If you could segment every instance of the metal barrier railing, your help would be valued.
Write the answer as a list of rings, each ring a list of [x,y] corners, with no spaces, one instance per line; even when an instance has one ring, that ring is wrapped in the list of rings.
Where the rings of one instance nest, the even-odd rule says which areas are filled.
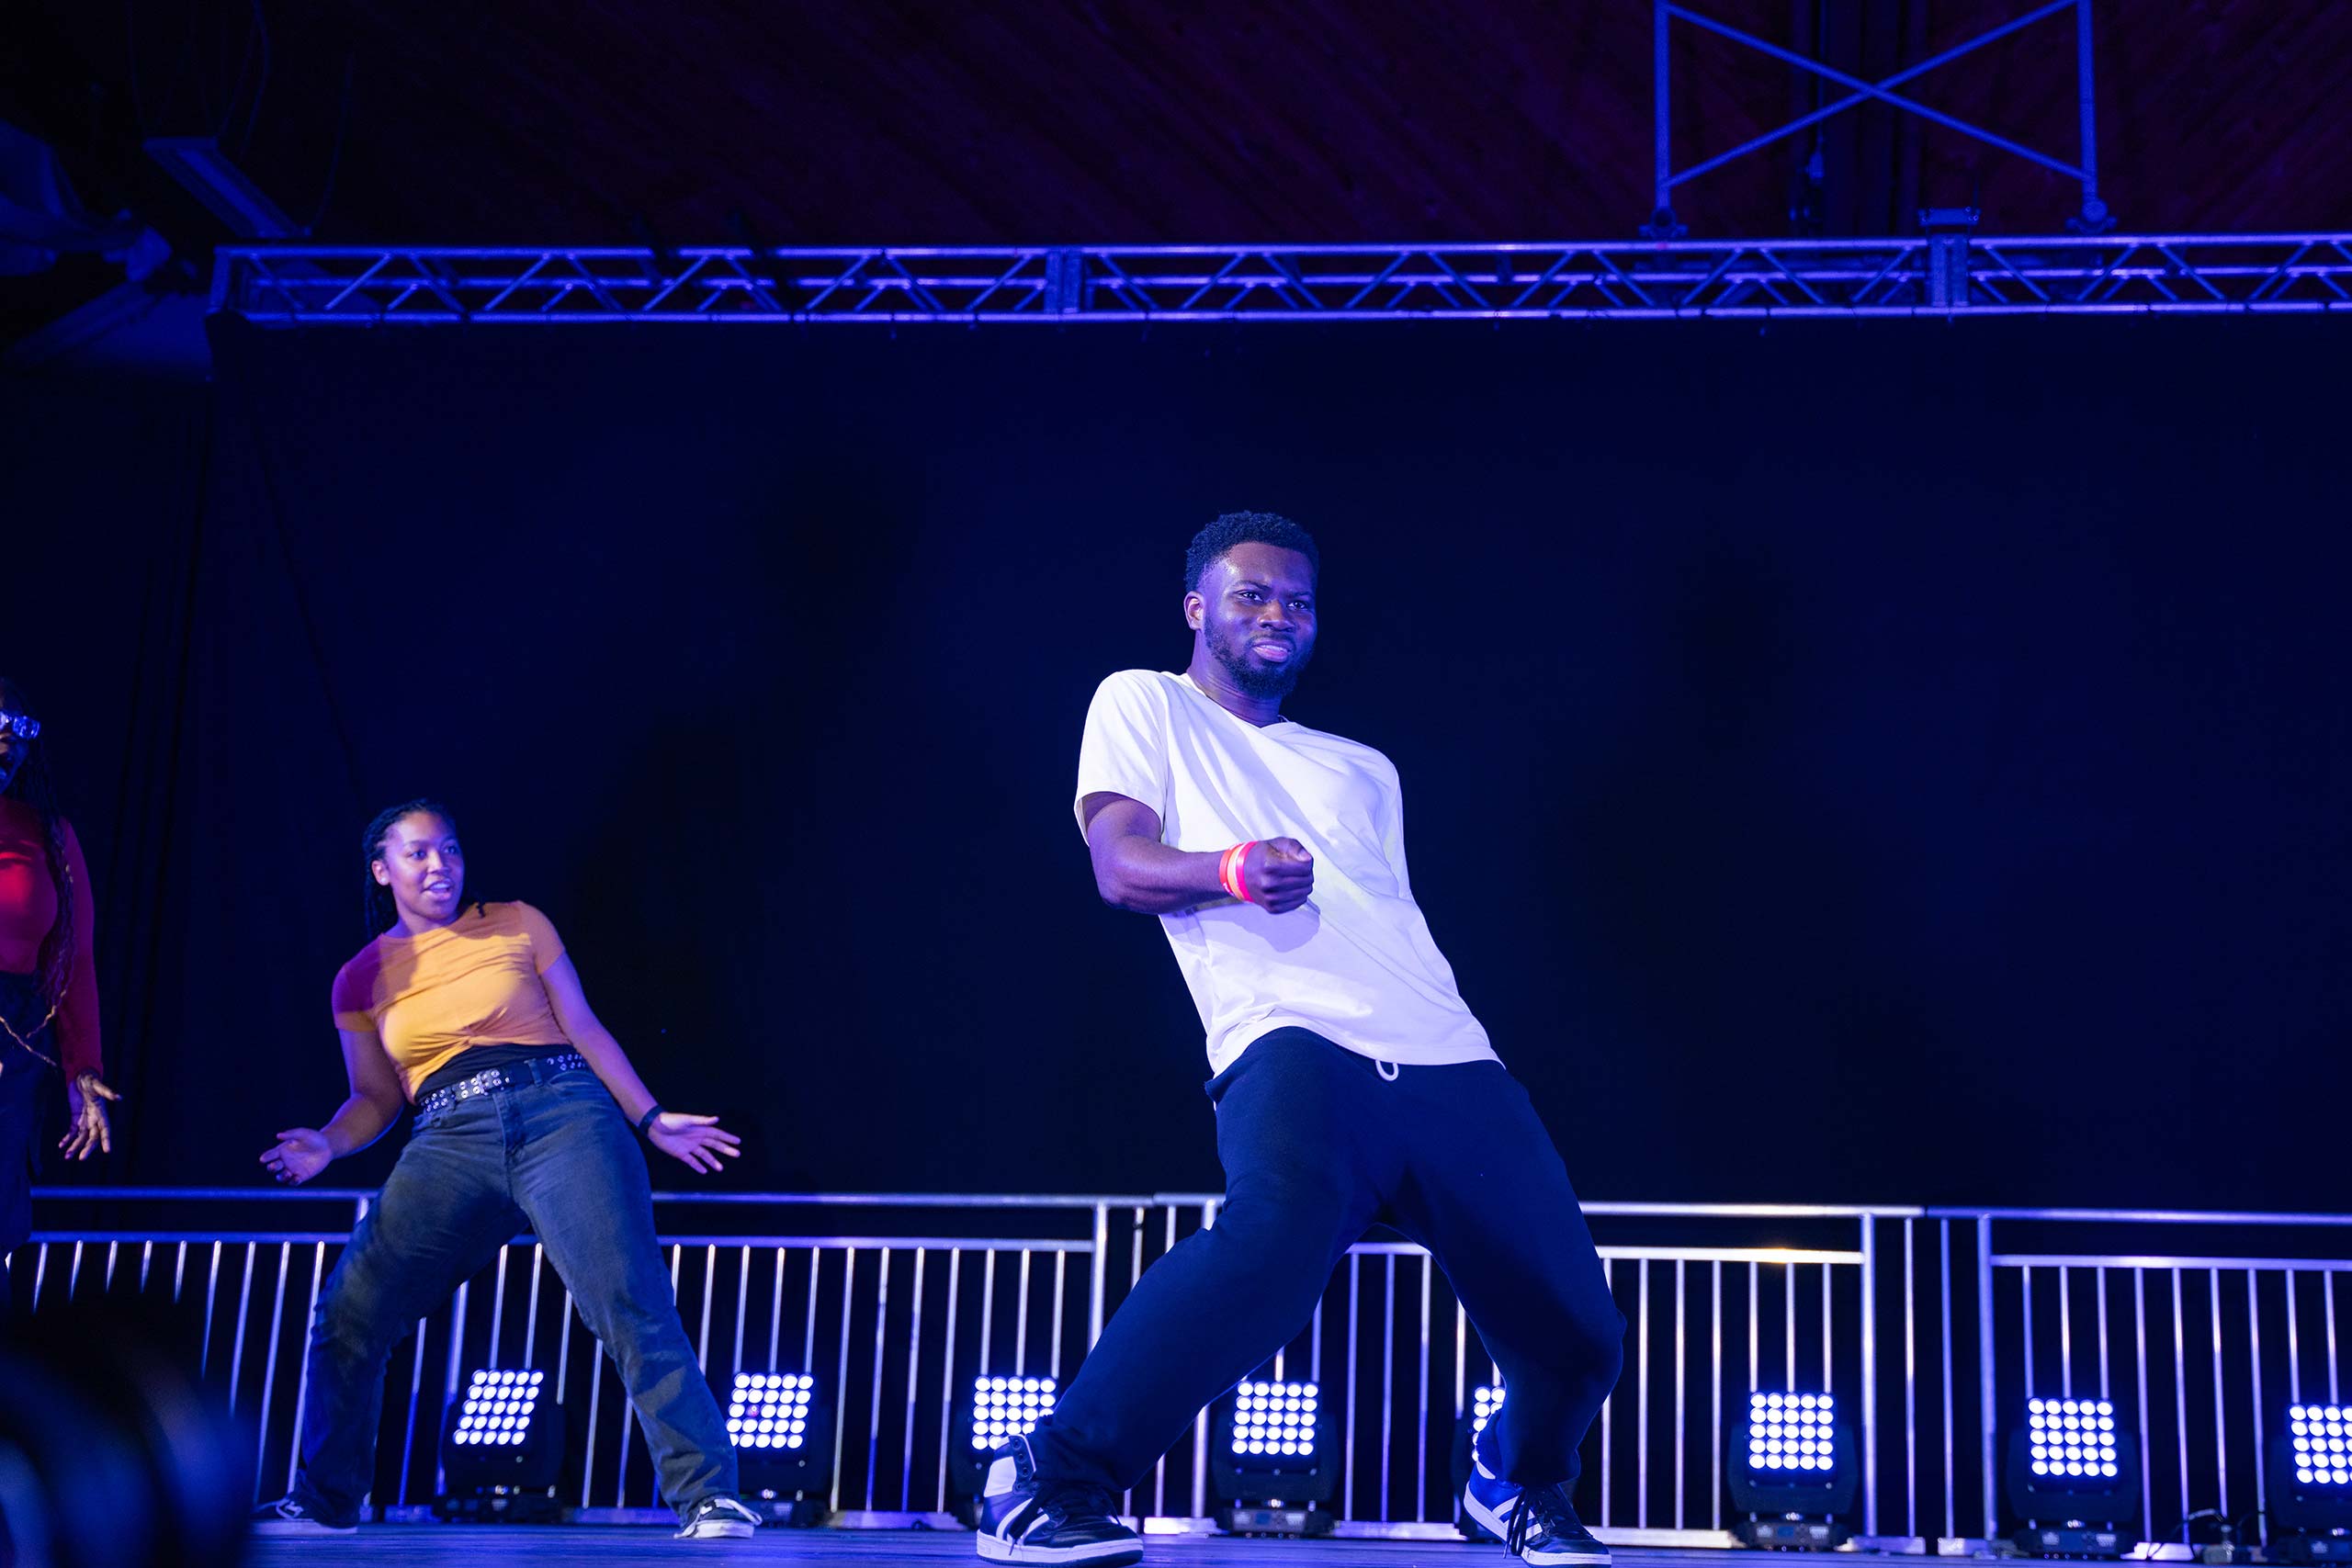
[[[1835,1392],[1855,1425],[1863,1472],[1857,1520],[1865,1540],[1899,1551],[1999,1530],[1996,1442],[2030,1393],[2098,1390],[2137,1425],[2145,1468],[2142,1529],[2150,1540],[2178,1540],[2192,1512],[2262,1501],[2267,1401],[2341,1391],[2335,1324],[2350,1216],[1595,1202],[1586,1206],[1628,1329],[1625,1371],[1587,1443],[1578,1506],[1611,1540],[1669,1545],[1726,1540],[1724,1423],[1758,1387]],[[737,1370],[815,1372],[831,1414],[830,1502],[846,1525],[949,1522],[957,1501],[958,1390],[983,1373],[1068,1377],[1149,1264],[1216,1217],[1219,1197],[837,1194],[658,1195],[673,1284],[690,1338],[718,1387]],[[261,1490],[275,1494],[293,1472],[307,1325],[336,1252],[371,1193],[55,1188],[37,1194],[44,1224],[10,1269],[17,1305],[124,1292],[179,1305],[205,1372],[253,1424]],[[1308,1322],[1266,1370],[1319,1382],[1341,1447],[1338,1515],[1353,1534],[1437,1535],[1452,1528],[1453,1425],[1494,1368],[1430,1255],[1403,1241],[1371,1239],[1353,1248]],[[418,1325],[390,1368],[376,1498],[391,1517],[421,1510],[440,1491],[439,1413],[471,1366],[542,1366],[571,1416],[561,1495],[591,1517],[636,1517],[655,1505],[653,1472],[607,1359],[577,1345],[570,1296],[526,1236]],[[1126,1502],[1163,1530],[1205,1521],[1213,1413],[1206,1410]],[[189,1213],[282,1214],[289,1203],[335,1222],[312,1228],[193,1228]],[[759,1234],[723,1222],[745,1212],[802,1223]],[[2159,1234],[2196,1244],[2173,1252],[2132,1244]]]

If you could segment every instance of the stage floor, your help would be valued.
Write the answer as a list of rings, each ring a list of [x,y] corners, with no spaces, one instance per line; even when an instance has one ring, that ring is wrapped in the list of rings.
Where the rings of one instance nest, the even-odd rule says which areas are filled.
[[[914,1530],[764,1529],[749,1541],[677,1542],[658,1527],[581,1527],[392,1525],[364,1528],[356,1536],[325,1540],[256,1540],[246,1559],[251,1568],[295,1568],[306,1564],[359,1562],[476,1568],[492,1560],[503,1564],[607,1563],[707,1557],[721,1561],[827,1562],[842,1564],[963,1564],[978,1562],[969,1533]],[[1498,1545],[1452,1541],[1364,1540],[1278,1540],[1189,1534],[1150,1537],[1145,1546],[1144,1568],[1416,1568],[1419,1564],[1498,1568],[1507,1561]],[[1613,1555],[1618,1568],[1747,1568],[1766,1559],[1776,1568],[1835,1560],[1831,1554],[1619,1548]]]

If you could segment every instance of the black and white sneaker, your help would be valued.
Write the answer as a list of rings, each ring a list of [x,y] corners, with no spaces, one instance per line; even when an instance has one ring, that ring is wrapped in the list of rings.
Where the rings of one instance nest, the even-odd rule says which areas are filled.
[[[339,1525],[329,1523],[294,1497],[288,1496],[256,1507],[251,1516],[250,1531],[255,1535],[284,1537],[318,1537],[352,1535],[356,1533],[357,1524]]]
[[[1464,1509],[1473,1520],[1504,1542],[1506,1549],[1530,1564],[1569,1564],[1583,1568],[1606,1568],[1611,1562],[1610,1551],[1579,1521],[1564,1485],[1556,1483],[1525,1489],[1498,1478],[1484,1462],[1473,1439],[1472,1472],[1463,1496]]]
[[[741,1501],[729,1495],[711,1495],[694,1503],[673,1539],[689,1540],[743,1539],[752,1537],[760,1524],[760,1516]]]
[[[1114,1516],[1115,1496],[1107,1491],[1089,1488],[1056,1488],[1041,1494],[1027,1438],[1019,1436],[993,1453],[980,1504],[976,1540],[979,1556],[990,1562],[1095,1565],[1109,1568],[1140,1561],[1141,1538]]]

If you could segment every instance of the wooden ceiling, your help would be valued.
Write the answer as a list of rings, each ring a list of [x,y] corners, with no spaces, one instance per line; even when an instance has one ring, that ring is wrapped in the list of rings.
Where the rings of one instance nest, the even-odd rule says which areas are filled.
[[[879,0],[476,0],[463,7],[401,0],[51,0],[19,28],[0,81],[7,113],[61,146],[97,205],[140,183],[138,136],[219,132],[268,193],[324,239],[454,243],[729,243],[747,233],[766,243],[1380,241],[1623,238],[1651,209],[1651,19],[1644,0],[1484,0],[957,4]],[[2352,228],[2351,7],[2221,0],[2100,0],[2095,11],[2103,194],[2131,231]],[[1905,232],[1917,205],[1979,203],[1988,232],[2048,232],[2077,209],[2071,182],[1955,133],[1871,107],[1828,121],[1815,224],[1826,233]],[[1710,15],[1875,78],[2030,7],[2030,0],[1693,0]],[[1913,85],[1935,106],[2069,159],[2077,149],[2071,16],[2041,21]],[[1815,85],[1787,66],[1680,23],[1672,33],[1677,160],[1689,164],[1814,106]],[[1786,234],[1802,141],[1717,171],[1678,194],[1679,216],[1703,236]]]

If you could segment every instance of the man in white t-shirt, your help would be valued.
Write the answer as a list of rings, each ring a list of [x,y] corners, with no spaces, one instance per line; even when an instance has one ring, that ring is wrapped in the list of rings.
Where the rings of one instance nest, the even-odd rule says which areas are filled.
[[[1204,1021],[1227,1192],[1215,1226],[1189,1237],[1142,1277],[1047,1419],[993,1456],[981,1506],[980,1556],[1001,1562],[1116,1565],[1140,1557],[1140,1540],[1114,1516],[1119,1493],[1134,1485],[1202,1408],[1264,1361],[1307,1321],[1337,1262],[1374,1223],[1388,1224],[1430,1248],[1504,1376],[1509,1403],[1476,1442],[1464,1509],[1528,1562],[1605,1565],[1610,1558],[1570,1506],[1578,1447],[1618,1375],[1624,1329],[1558,1153],[1461,996],[1409,889],[1396,770],[1377,750],[1286,720],[1279,710],[1316,645],[1318,552],[1304,528],[1270,513],[1229,513],[1203,529],[1187,554],[1184,615],[1195,637],[1183,674],[1127,670],[1101,683],[1080,744],[1076,810],[1106,903],[1159,918]]]

